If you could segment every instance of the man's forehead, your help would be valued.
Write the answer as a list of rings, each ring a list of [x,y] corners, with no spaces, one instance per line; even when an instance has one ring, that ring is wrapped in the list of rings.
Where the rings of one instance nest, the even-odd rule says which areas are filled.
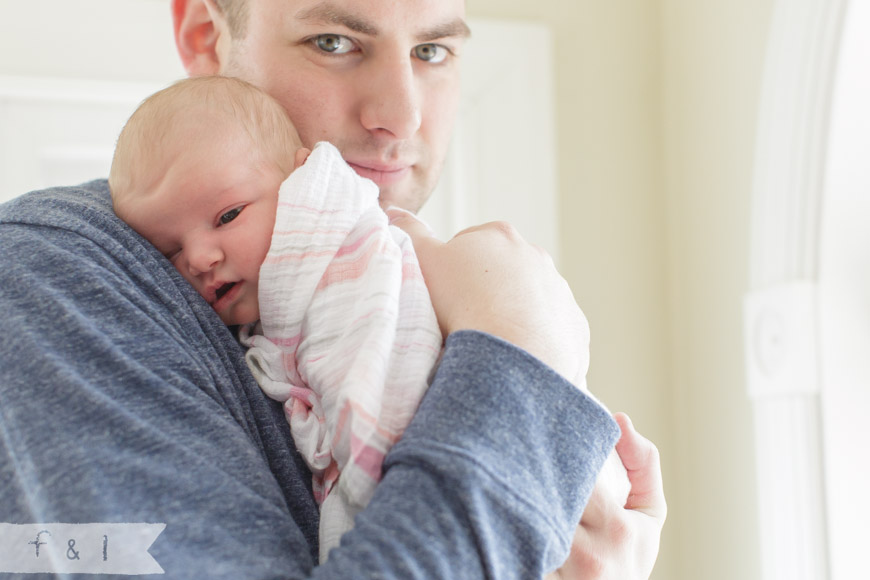
[[[387,0],[360,0],[356,1],[322,0],[314,2],[298,2],[301,6],[295,11],[293,18],[298,21],[316,24],[343,26],[355,32],[371,36],[378,36],[388,27],[395,27],[393,22],[383,23],[373,8],[378,6],[385,7],[388,14],[389,6],[395,3]],[[463,38],[470,35],[470,30],[464,20],[464,1],[449,2],[438,0],[434,3],[447,9],[432,12],[431,16],[426,10],[408,9],[418,17],[405,21],[408,27],[406,31],[422,42],[451,37]],[[454,3],[457,8],[454,15],[449,12],[449,5]],[[418,4],[432,3],[425,0]]]

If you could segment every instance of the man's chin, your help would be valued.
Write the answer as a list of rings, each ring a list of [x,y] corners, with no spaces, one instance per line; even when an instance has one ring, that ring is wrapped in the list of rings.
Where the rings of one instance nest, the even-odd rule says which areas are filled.
[[[431,193],[418,185],[409,191],[407,187],[402,190],[395,187],[380,187],[379,204],[384,209],[391,207],[398,207],[405,210],[417,213],[428,199]]]

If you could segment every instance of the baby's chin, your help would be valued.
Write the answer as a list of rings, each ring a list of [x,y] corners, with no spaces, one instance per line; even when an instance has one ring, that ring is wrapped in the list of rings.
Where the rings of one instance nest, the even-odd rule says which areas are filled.
[[[242,305],[235,305],[223,312],[219,313],[221,320],[228,326],[244,326],[259,321],[259,313],[258,309],[249,307]]]

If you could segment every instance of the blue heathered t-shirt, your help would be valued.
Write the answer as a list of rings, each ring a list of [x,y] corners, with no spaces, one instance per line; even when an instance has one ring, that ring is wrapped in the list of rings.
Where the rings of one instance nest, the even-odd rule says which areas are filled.
[[[615,422],[596,403],[524,351],[487,334],[465,331],[450,336],[437,374],[405,436],[389,453],[375,497],[325,565],[316,567],[318,511],[312,496],[310,473],[295,448],[280,404],[266,398],[247,369],[240,345],[214,312],[161,254],[114,216],[105,179],[79,186],[34,192],[0,206],[0,309],[7,329],[0,338],[0,524],[149,522],[166,524],[149,552],[166,572],[153,578],[265,579],[276,578],[470,578],[531,579],[556,567],[565,557],[597,473],[619,434]],[[0,560],[0,580],[11,575]],[[29,574],[21,578],[57,577]]]

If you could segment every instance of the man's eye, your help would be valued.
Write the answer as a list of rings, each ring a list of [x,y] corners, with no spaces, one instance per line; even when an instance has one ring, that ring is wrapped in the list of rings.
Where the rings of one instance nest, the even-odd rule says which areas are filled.
[[[345,54],[351,52],[354,48],[353,42],[348,37],[335,34],[323,34],[314,38],[313,41],[317,48],[325,52],[332,54]]]
[[[218,221],[219,225],[224,225],[233,221],[243,210],[243,206],[241,207],[235,208],[221,215]]]
[[[413,51],[416,58],[426,62],[436,64],[444,61],[448,55],[448,51],[446,47],[436,44],[429,43],[423,44],[414,47]]]

